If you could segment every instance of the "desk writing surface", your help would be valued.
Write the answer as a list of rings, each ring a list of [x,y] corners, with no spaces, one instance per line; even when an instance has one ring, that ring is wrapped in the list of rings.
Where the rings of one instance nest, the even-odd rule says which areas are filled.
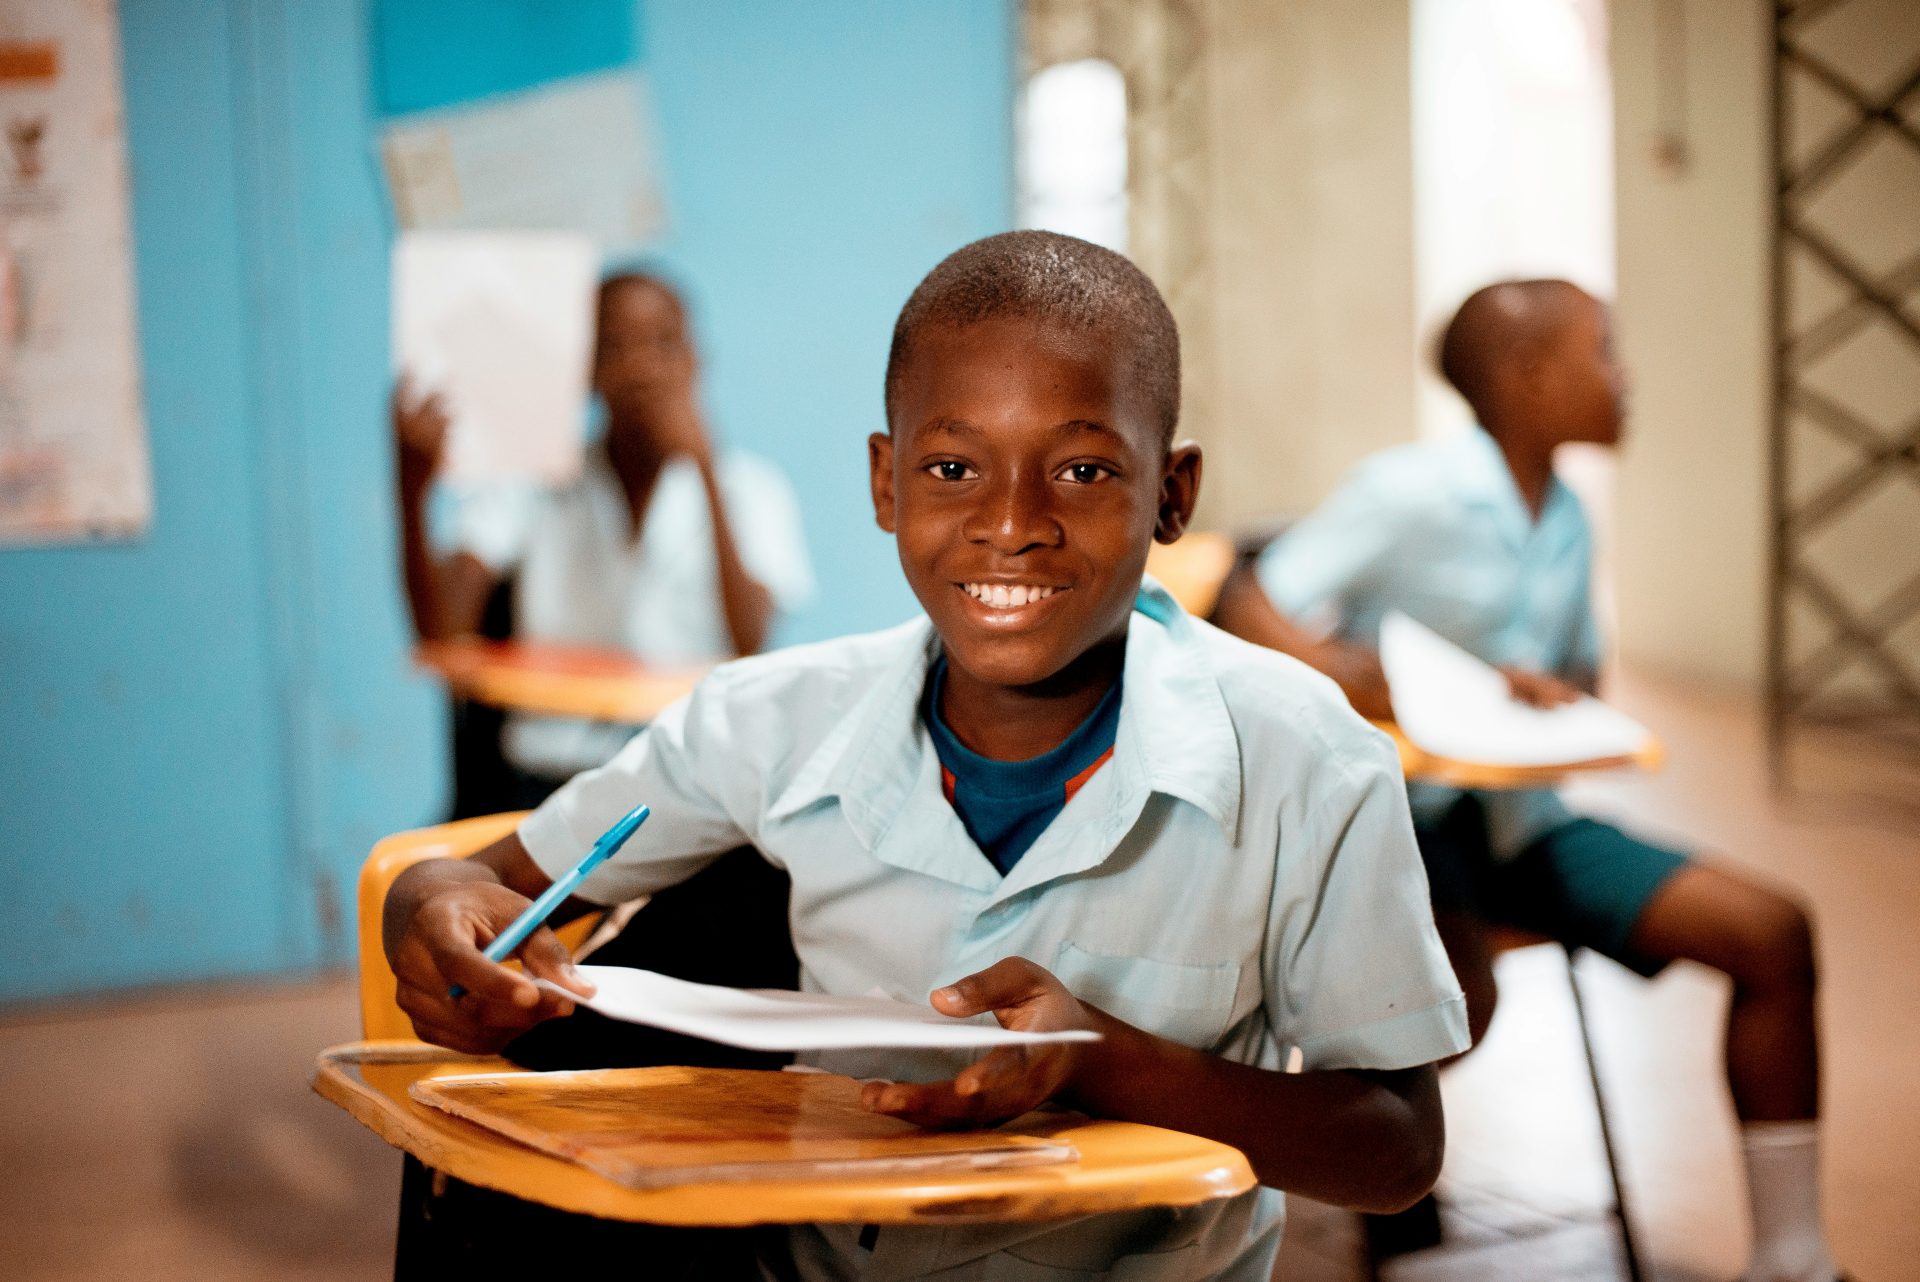
[[[594,647],[465,638],[423,643],[414,651],[416,664],[440,676],[457,696],[511,711],[637,725],[652,721],[665,707],[691,691],[709,668],[654,669],[623,653]]]
[[[1492,765],[1436,756],[1416,747],[1393,722],[1375,720],[1374,725],[1393,738],[1407,781],[1491,791],[1553,787],[1573,775],[1620,768],[1658,769],[1664,762],[1664,747],[1650,736],[1645,747],[1633,755],[1549,766],[1518,766]]]
[[[562,1209],[610,1218],[671,1225],[716,1227],[813,1222],[909,1224],[1041,1221],[1159,1206],[1186,1206],[1239,1195],[1256,1183],[1244,1156],[1230,1146],[1163,1128],[1092,1119],[1069,1113],[1034,1114],[1019,1122],[1017,1134],[1072,1147],[1078,1160],[996,1170],[936,1170],[884,1175],[852,1174],[823,1179],[780,1179],[680,1184],[654,1188],[628,1188],[568,1160],[542,1153],[414,1099],[409,1092],[417,1082],[446,1076],[516,1071],[500,1058],[464,1056],[416,1041],[356,1042],[321,1054],[312,1080],[315,1090],[390,1143],[455,1178]],[[684,1070],[699,1076],[715,1070]]]
[[[447,1076],[413,1083],[409,1096],[535,1148],[571,1160],[631,1188],[656,1188],[685,1183],[828,1178],[843,1175],[955,1172],[1062,1163],[1079,1157],[1072,1144],[1022,1134],[1020,1125],[985,1130],[934,1132],[862,1107],[859,1082],[836,1074],[671,1067]]]

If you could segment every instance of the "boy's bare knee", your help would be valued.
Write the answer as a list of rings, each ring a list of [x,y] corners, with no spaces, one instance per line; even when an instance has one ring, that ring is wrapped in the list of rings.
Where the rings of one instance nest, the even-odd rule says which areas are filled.
[[[1758,902],[1742,924],[1739,950],[1740,972],[1734,975],[1735,981],[1751,987],[1812,990],[1817,983],[1817,968],[1812,920],[1808,909],[1795,899],[1770,890],[1761,892]]]

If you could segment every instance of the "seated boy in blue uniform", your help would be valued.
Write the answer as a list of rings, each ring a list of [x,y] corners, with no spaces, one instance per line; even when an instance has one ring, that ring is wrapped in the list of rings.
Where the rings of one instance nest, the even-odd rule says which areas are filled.
[[[1118,254],[1051,232],[1011,232],[959,249],[919,284],[897,320],[885,385],[888,429],[868,441],[873,505],[926,615],[896,628],[725,664],[603,767],[574,778],[508,838],[469,861],[420,864],[396,882],[385,911],[401,1002],[424,1038],[480,1052],[570,1005],[482,958],[478,949],[633,803],[654,807],[649,827],[583,885],[584,899],[615,903],[685,879],[721,852],[749,843],[792,876],[791,924],[804,989],[839,994],[890,993],[960,1019],[990,1013],[1008,1028],[1094,1028],[1103,1041],[978,1059],[914,1052],[829,1053],[803,1059],[866,1080],[866,1105],[932,1127],[997,1125],[1047,1101],[1213,1137],[1243,1149],[1266,1189],[1191,1210],[965,1228],[798,1226],[782,1238],[778,1277],[1081,1277],[1122,1267],[1129,1278],[1268,1280],[1279,1246],[1284,1189],[1367,1210],[1405,1207],[1432,1186],[1444,1143],[1435,1064],[1467,1047],[1464,1003],[1434,930],[1395,753],[1319,673],[1190,618],[1142,573],[1151,543],[1178,539],[1192,512],[1202,470],[1197,446],[1176,443],[1179,355],[1174,321],[1150,281]],[[540,931],[521,952],[530,971],[583,993],[553,935]]]
[[[1458,440],[1400,446],[1362,462],[1323,506],[1284,533],[1224,593],[1214,620],[1233,632],[1303,657],[1339,681],[1359,711],[1378,718],[1392,716],[1375,649],[1382,615],[1398,608],[1506,673],[1516,698],[1547,706],[1595,689],[1601,649],[1590,604],[1590,539],[1578,501],[1553,475],[1553,453],[1563,443],[1616,444],[1623,418],[1624,378],[1612,350],[1608,309],[1566,281],[1524,281],[1492,285],[1467,299],[1441,338],[1441,371],[1473,408],[1479,426]],[[1747,877],[1570,813],[1551,791],[1479,793],[1415,784],[1410,795],[1441,934],[1467,995],[1476,1042],[1492,1016],[1495,994],[1486,935],[1488,922],[1511,924],[1596,950],[1649,977],[1679,957],[1714,966],[1734,981],[1725,1045],[1727,1076],[1743,1133],[1755,1239],[1749,1282],[1831,1282],[1835,1275],[1820,1219],[1816,1151],[1817,1057],[1814,957],[1808,916],[1794,900]]]

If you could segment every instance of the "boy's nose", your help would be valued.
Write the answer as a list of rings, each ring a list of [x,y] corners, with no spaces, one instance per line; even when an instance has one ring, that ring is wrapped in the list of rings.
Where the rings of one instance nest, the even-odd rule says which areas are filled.
[[[1015,555],[1038,546],[1055,546],[1060,542],[1061,528],[1051,509],[1044,477],[1023,478],[1017,476],[987,487],[970,516],[964,533],[970,541],[987,544],[1000,554]]]

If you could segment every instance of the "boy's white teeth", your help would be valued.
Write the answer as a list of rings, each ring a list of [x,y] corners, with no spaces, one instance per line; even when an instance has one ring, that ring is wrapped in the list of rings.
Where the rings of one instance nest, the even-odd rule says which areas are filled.
[[[964,590],[973,598],[995,608],[1018,608],[1052,595],[1057,589],[1041,586],[971,583],[965,583]]]

